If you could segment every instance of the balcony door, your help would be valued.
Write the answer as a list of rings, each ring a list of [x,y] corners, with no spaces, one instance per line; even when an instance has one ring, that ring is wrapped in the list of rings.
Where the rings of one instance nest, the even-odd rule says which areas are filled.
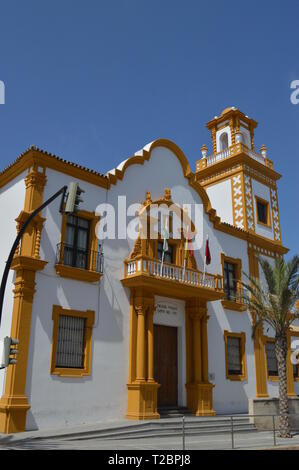
[[[75,216],[69,215],[68,214],[66,228],[66,233],[64,251],[64,264],[78,268],[87,269],[88,267],[89,233],[90,229],[88,220]]]
[[[178,334],[177,327],[172,327],[161,325],[154,325],[154,372],[155,380],[161,385],[158,391],[158,407],[165,406],[177,406],[178,402],[178,359],[177,338]]]

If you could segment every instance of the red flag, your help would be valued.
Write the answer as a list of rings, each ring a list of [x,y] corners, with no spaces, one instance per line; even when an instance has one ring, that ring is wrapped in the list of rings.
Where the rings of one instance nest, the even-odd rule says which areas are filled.
[[[209,246],[209,240],[207,236],[205,251],[205,259],[206,265],[209,265],[211,262],[211,256]]]
[[[192,257],[194,256],[194,252],[193,247],[192,240],[190,236],[189,229],[189,227],[188,226],[187,233],[185,243],[185,247],[184,258],[187,259],[188,257]]]

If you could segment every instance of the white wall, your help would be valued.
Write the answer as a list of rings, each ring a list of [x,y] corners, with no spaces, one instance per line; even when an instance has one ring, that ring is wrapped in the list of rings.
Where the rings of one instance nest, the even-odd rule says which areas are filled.
[[[255,397],[256,390],[255,385],[254,353],[251,335],[251,318],[248,311],[243,312],[239,312],[223,309],[221,301],[208,303],[208,313],[210,317],[208,323],[209,355],[209,373],[215,375],[214,402],[214,408],[217,414],[223,413],[244,412],[248,411],[248,399]],[[247,380],[242,382],[226,380],[225,365],[225,353],[224,330],[240,333],[245,331],[246,337],[246,351],[247,373]],[[212,262],[209,268],[209,272],[217,272],[222,275],[220,263],[221,253],[234,258],[238,258],[242,260],[242,270],[248,273],[249,269],[248,265],[247,244],[245,241],[220,232],[214,232],[217,237],[210,246],[212,254]]]
[[[8,257],[14,241],[17,234],[16,229],[16,224],[15,220],[23,209],[24,208],[25,188],[24,180],[26,173],[24,172],[15,179],[0,189],[0,212],[2,223],[2,229],[0,232],[0,272],[1,278],[4,270],[6,261]],[[11,328],[11,321],[13,305],[14,271],[10,271],[7,281],[0,332],[0,338],[4,338],[6,336],[10,336]],[[2,396],[5,374],[5,370],[0,370],[0,392]]]
[[[225,180],[214,185],[212,185],[206,188],[207,193],[211,202],[212,207],[217,211],[217,215],[221,218],[221,220],[230,224],[233,225],[233,214],[232,197],[231,178]]]

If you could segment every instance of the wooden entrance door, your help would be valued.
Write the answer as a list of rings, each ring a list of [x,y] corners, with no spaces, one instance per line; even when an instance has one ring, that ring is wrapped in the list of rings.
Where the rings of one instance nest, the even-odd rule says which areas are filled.
[[[158,406],[177,406],[178,384],[177,353],[177,327],[172,327],[160,325],[154,325],[154,375],[157,382],[161,384],[160,388],[158,390]]]

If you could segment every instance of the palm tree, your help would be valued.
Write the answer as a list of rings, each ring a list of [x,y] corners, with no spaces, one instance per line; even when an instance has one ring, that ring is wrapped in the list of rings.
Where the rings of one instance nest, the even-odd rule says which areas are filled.
[[[292,323],[299,318],[299,310],[296,306],[296,303],[299,298],[299,257],[295,256],[287,263],[282,257],[276,258],[274,266],[270,264],[267,260],[259,257],[258,260],[266,281],[262,283],[257,279],[244,273],[249,283],[242,282],[243,287],[245,288],[243,297],[254,318],[252,330],[252,338],[254,339],[259,328],[263,328],[263,324],[267,324],[272,327],[275,333],[275,350],[278,367],[279,385],[279,426],[280,436],[284,438],[291,437],[288,409],[287,382],[287,334]]]

